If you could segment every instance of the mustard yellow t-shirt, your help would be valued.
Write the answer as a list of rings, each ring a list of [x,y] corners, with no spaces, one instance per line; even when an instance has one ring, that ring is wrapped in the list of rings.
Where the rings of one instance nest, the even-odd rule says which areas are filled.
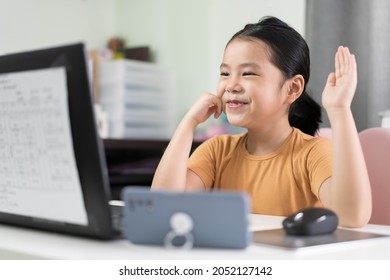
[[[313,206],[318,200],[318,194],[321,184],[332,175],[331,143],[329,139],[310,136],[296,128],[276,151],[264,156],[256,156],[249,154],[246,148],[247,134],[216,136],[204,142],[194,151],[189,160],[188,168],[197,174],[205,185],[207,190],[237,190],[246,192],[252,197],[252,212],[259,214],[280,215],[285,216],[306,207]]]

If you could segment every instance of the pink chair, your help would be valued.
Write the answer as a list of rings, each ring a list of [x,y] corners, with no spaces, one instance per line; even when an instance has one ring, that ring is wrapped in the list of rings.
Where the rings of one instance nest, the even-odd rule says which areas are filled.
[[[390,225],[390,128],[369,128],[364,130],[359,133],[360,140],[364,155],[370,180],[372,190],[373,202],[373,210],[371,218],[369,222],[372,224]]]

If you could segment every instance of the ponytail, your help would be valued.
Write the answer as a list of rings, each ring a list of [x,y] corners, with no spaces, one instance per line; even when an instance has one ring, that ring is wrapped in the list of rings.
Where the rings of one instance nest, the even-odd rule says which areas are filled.
[[[319,128],[319,124],[323,121],[321,121],[322,112],[321,107],[305,90],[301,95],[295,102],[291,104],[289,112],[289,122],[291,126],[299,129],[303,132],[310,135],[314,136]]]

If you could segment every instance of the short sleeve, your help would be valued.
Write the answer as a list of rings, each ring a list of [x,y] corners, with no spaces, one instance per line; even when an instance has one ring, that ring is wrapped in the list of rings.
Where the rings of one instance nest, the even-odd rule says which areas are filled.
[[[323,182],[327,179],[332,176],[332,149],[331,140],[324,138],[317,138],[314,145],[311,148],[308,154],[307,161],[307,168],[309,172],[309,176],[312,192],[319,198],[319,190]]]
[[[192,171],[198,175],[204,183],[206,190],[211,189],[213,185],[216,171],[216,166],[215,145],[216,139],[212,138],[204,142],[199,146],[195,150],[191,155],[188,161],[188,169]]]

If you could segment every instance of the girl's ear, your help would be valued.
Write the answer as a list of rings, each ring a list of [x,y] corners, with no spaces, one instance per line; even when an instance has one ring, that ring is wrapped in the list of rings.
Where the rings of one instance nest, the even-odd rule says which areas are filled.
[[[299,98],[302,93],[304,89],[305,83],[304,79],[302,75],[297,75],[295,76],[289,80],[289,84],[286,101],[290,104],[292,104],[295,100]]]

